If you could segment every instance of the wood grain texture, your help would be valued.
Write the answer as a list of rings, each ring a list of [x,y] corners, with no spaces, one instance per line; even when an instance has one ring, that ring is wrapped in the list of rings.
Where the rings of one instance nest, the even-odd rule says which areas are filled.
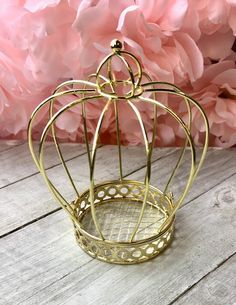
[[[6,150],[0,152],[0,161],[1,169],[0,184],[0,188],[6,187],[8,185],[38,173],[37,168],[32,160],[29,149],[27,143],[15,147],[14,149]],[[77,156],[81,155],[85,153],[85,148],[80,145],[70,144],[68,147],[68,144],[63,144],[65,155],[65,160],[69,160]],[[49,157],[47,159],[47,167],[51,167],[57,165],[59,162],[54,146],[51,144],[47,144],[46,152]]]
[[[25,144],[26,141],[18,140],[7,140],[9,141],[4,140],[0,140],[0,152],[7,151],[8,149],[8,151],[12,149],[15,149],[17,146]]]
[[[38,221],[2,239],[1,244],[1,253],[2,271],[1,286],[3,287],[1,295],[1,304],[131,304],[169,304],[235,252],[235,237],[234,232],[236,224],[235,213],[236,190],[235,175],[228,179],[197,198],[180,210],[178,217],[176,238],[171,248],[161,256],[147,263],[134,266],[115,266],[92,260],[75,244],[69,221],[62,211],[56,213]]]
[[[209,149],[205,160],[203,166],[200,171],[194,183],[183,204],[185,204],[203,193],[207,191],[216,185],[221,183],[227,178],[236,173],[236,149],[225,150],[219,149]],[[165,160],[164,166],[160,167],[158,163],[154,163],[152,167],[152,175],[151,184],[163,187],[163,182],[167,180],[168,174],[173,167],[177,158],[176,152],[174,155],[170,155]],[[171,188],[174,194],[178,194],[180,190],[182,190],[185,184],[188,177],[189,169],[188,162],[183,162],[183,166],[181,167],[173,181],[173,185]],[[144,174],[144,168],[141,170],[136,172],[129,178],[141,179]]]
[[[130,304],[141,305],[161,304],[165,305],[169,304],[193,285],[233,254],[236,250],[236,238],[235,234],[236,222],[236,174],[222,184],[213,188],[208,192],[194,200],[179,211],[177,218],[177,227],[176,238],[171,247],[162,255],[146,264],[126,267],[115,266],[102,274],[100,278],[71,296],[67,295],[67,299],[63,299],[64,304],[74,304],[77,302],[84,304],[108,304],[121,305]],[[58,291],[61,283],[58,282],[53,288]],[[66,281],[71,282],[70,275]],[[234,299],[236,302],[236,292],[234,292]],[[103,291],[107,293],[100,293]]]
[[[64,211],[59,211],[32,162],[23,144],[9,149],[5,146],[0,152],[0,161],[4,169],[4,174],[0,177],[2,188],[0,192],[0,229],[2,234],[9,234],[0,240],[0,260],[1,264],[0,279],[0,305],[52,304],[81,305],[152,305],[189,304],[236,305],[236,298],[234,272],[235,274],[236,228],[236,150],[210,150],[205,163],[184,205],[178,213],[175,239],[170,249],[155,259],[140,265],[128,266],[111,265],[92,259],[77,246],[73,234],[72,225]],[[162,186],[179,153],[172,149],[155,151],[153,162],[153,185]],[[98,163],[96,169],[96,179],[103,180],[117,177],[118,164],[114,160],[117,151],[117,147],[103,147],[98,150]],[[67,162],[80,189],[85,187],[88,176],[86,155],[77,156],[78,150],[69,145],[65,150]],[[145,160],[142,148],[124,148],[125,155],[124,168],[127,177],[143,180]],[[55,179],[58,186],[66,189],[65,193],[69,196],[71,192],[65,185],[65,179],[61,178],[62,170],[49,147],[48,157],[48,172],[51,178]],[[174,191],[178,192],[186,179],[186,166],[176,175]]]
[[[15,162],[8,157],[9,167],[17,168],[17,163],[23,164],[28,162],[31,162],[26,172],[26,178],[7,186],[0,190],[0,206],[5,208],[0,210],[0,216],[2,220],[0,223],[0,236],[1,236],[44,216],[58,209],[59,207],[52,197],[44,183],[40,174],[33,174],[36,169],[33,163],[29,158],[28,152],[26,152],[27,157],[22,158],[21,162]],[[236,150],[228,150],[224,151],[224,158],[222,158],[222,150],[210,150],[208,154],[203,168],[185,202],[189,201],[208,189],[219,183],[234,173],[236,170],[232,164],[235,159]],[[162,187],[167,178],[171,168],[178,157],[179,152],[172,149],[160,149],[155,152],[153,160],[152,175],[152,184]],[[145,160],[143,152],[143,148],[134,148],[125,148],[124,152],[126,156],[124,164],[125,172],[127,175],[131,172],[135,172],[127,177],[134,179],[144,180],[145,169],[141,167],[145,166]],[[96,170],[96,177],[105,180],[111,178],[118,177],[117,166],[113,159],[116,147],[105,147],[99,149],[98,158],[98,164]],[[85,154],[77,158],[72,158],[68,163],[74,174],[81,173],[81,183],[78,188],[83,190],[88,182],[88,171],[86,171],[87,160]],[[65,184],[65,176],[60,166],[55,166],[48,173],[52,172],[54,180],[57,179],[57,187],[62,188]],[[183,185],[186,180],[186,164],[176,177],[174,191],[178,191]],[[62,192],[66,197],[73,193],[69,186]],[[71,146],[67,146],[71,154],[76,153]],[[52,161],[54,152],[52,149],[49,153],[50,158]],[[201,183],[205,179],[208,183]],[[161,161],[162,156],[166,161]],[[30,166],[31,172],[29,170]]]
[[[47,188],[40,174],[36,172],[37,170],[27,150],[19,156],[20,160],[16,158],[13,152],[11,152],[11,158],[5,159],[3,166],[4,170],[3,177],[8,177],[8,168],[14,168],[17,173],[21,175],[21,179],[13,184],[7,185],[0,190],[0,206],[3,207],[0,211],[0,216],[2,220],[0,223],[0,236],[5,234],[58,209],[59,206],[55,202]],[[117,151],[117,147],[113,146],[106,146],[98,149],[97,156],[97,163],[94,177],[98,180],[105,180],[118,178],[118,163],[113,161]],[[76,182],[80,191],[88,187],[89,175],[86,155],[82,155],[77,158],[71,158],[67,163]],[[125,156],[124,161],[124,174],[127,175],[143,167],[146,161],[143,148],[126,148],[122,148]],[[74,193],[67,181],[62,166],[53,165],[53,168],[49,168],[48,172],[51,178],[56,182],[56,186],[61,189],[64,196],[70,200],[74,199]],[[172,149],[160,149],[155,152],[153,160],[157,160],[175,151]],[[73,147],[68,146],[68,150],[67,157],[77,153],[77,147]],[[53,157],[55,153],[53,150],[48,150],[49,160],[54,161]],[[1,176],[2,183],[9,183],[9,180],[14,178],[6,178],[7,181]],[[9,176],[13,176],[11,172]]]
[[[236,253],[226,261],[215,270],[211,272],[192,288],[175,302],[172,303],[175,305],[197,305],[201,304],[208,305],[235,305],[236,303]]]

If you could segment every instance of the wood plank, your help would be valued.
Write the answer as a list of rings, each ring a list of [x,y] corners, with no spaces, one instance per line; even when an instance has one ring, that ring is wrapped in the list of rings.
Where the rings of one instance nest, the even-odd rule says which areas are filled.
[[[36,174],[38,171],[32,159],[27,143],[21,145],[13,146],[11,150],[5,150],[0,153],[1,176],[0,177],[0,189],[19,180],[23,179],[32,175]],[[72,144],[61,144],[64,155],[65,160],[69,160],[77,156],[85,154],[85,149],[84,145]],[[55,148],[52,143],[47,143],[46,151],[48,156],[47,161],[47,168],[57,165],[59,163],[59,159],[56,154]]]
[[[138,305],[163,304],[168,304],[229,257],[236,251],[236,237],[234,233],[236,224],[236,180],[234,175],[221,184],[214,187],[204,194],[183,207],[178,213],[176,238],[171,247],[164,254],[149,262],[140,265],[126,266],[118,266],[102,263],[96,260],[90,261],[90,257],[83,253],[73,240],[67,216],[61,211],[40,220],[6,237],[1,239],[1,267],[2,275],[0,279],[1,291],[1,304],[79,304],[83,305],[92,304],[111,305],[134,304]]]
[[[1,152],[13,149],[17,146],[22,145],[26,142],[25,141],[19,140],[0,140],[0,152]]]
[[[224,183],[214,188],[182,208],[178,214],[176,238],[170,249],[169,249],[161,256],[146,264],[126,267],[122,266],[115,266],[111,269],[105,270],[102,276],[87,286],[80,289],[80,282],[76,281],[77,287],[77,291],[71,296],[67,294],[60,295],[61,302],[66,305],[70,305],[82,302],[82,304],[107,304],[120,305],[131,304],[142,305],[159,304],[163,305],[171,303],[175,298],[197,282],[208,273],[224,261],[236,251],[236,238],[235,234],[236,218],[236,177],[235,175]],[[72,280],[69,275],[64,281],[55,283],[55,285],[44,291],[45,295],[49,295],[53,291],[60,291],[61,284],[64,286]],[[73,278],[79,276],[79,272],[73,274]],[[49,301],[54,300],[51,294]],[[86,269],[90,269],[89,264]],[[101,263],[101,269],[104,267]],[[100,293],[103,291],[107,293]]]
[[[235,173],[236,173],[236,149],[230,149],[226,150],[218,149],[209,149],[207,153],[206,159],[194,183],[183,204],[185,204],[211,188],[216,185],[220,183]],[[165,165],[160,167],[160,163],[153,163],[152,168],[152,175],[151,184],[160,188],[162,190],[169,176],[170,169],[174,167],[178,154],[176,152],[175,155],[170,155],[165,161]],[[176,198],[179,193],[183,188],[187,180],[189,172],[189,162],[183,162],[183,164],[175,177],[173,181],[173,187],[170,188]],[[130,179],[135,179],[140,180],[144,175],[146,169],[142,169],[136,172],[132,175],[129,175]],[[190,159],[190,155],[188,153],[186,161]]]
[[[198,283],[194,285],[192,289],[188,290],[187,293],[180,297],[177,301],[172,304],[177,305],[197,305],[201,304],[208,305],[235,305],[236,303],[236,255],[234,255],[220,266],[215,271],[211,272]]]
[[[71,231],[71,227],[69,219],[61,212],[51,216],[49,220],[45,218],[24,229],[21,230],[7,238],[1,239],[0,255],[1,267],[0,283],[1,281],[0,304],[4,305],[17,304],[24,298],[18,299],[18,294],[17,290],[20,289],[25,295],[25,297],[37,292],[37,283],[39,280],[46,285],[52,281],[59,280],[62,274],[72,272],[77,266],[78,262],[84,264],[91,259],[81,251],[78,253],[78,248],[75,244],[74,236]],[[59,256],[58,253],[62,250],[64,254]],[[71,268],[68,268],[68,263],[71,264]],[[62,242],[58,244],[58,238]]]
[[[6,234],[48,213],[57,210],[59,206],[55,203],[46,187],[40,174],[36,174],[25,179],[8,186],[0,190],[0,205],[5,208],[0,211],[1,222],[0,223],[0,235]],[[113,178],[118,178],[118,165],[114,160],[117,150],[117,146],[104,146],[99,149],[97,153],[97,163],[94,176],[98,179],[107,180]],[[78,190],[82,190],[88,186],[89,176],[87,165],[87,155],[81,155],[80,157],[71,159],[67,163],[78,186]],[[146,161],[143,152],[143,148],[131,147],[124,147],[123,152],[125,156],[123,165],[124,167],[124,174],[128,174],[144,166]],[[72,195],[74,192],[67,183],[62,166],[56,166],[48,170],[51,178],[55,181],[58,188],[63,190],[63,195],[70,200],[74,199]],[[155,151],[154,160],[160,159],[162,157],[174,152],[172,148],[163,148]],[[17,168],[19,161],[16,160],[10,164],[13,168]],[[31,160],[32,167],[34,165]],[[16,171],[20,172],[20,168]]]
[[[0,235],[3,235],[40,217],[53,211],[57,210],[58,206],[53,201],[39,174],[19,182],[0,191],[0,203],[4,208],[0,213],[2,220],[0,224]],[[197,196],[202,192],[222,181],[231,175],[235,172],[235,168],[232,164],[236,155],[234,150],[225,150],[223,159],[221,150],[209,150],[207,158],[201,173],[190,192],[186,202]],[[178,154],[173,154],[169,155],[170,150],[165,150],[156,151],[156,158],[167,155],[165,163],[161,161],[153,164],[153,180],[158,182],[158,186],[162,186],[163,177],[167,177],[171,166],[173,166]],[[144,164],[142,149],[132,148],[128,148],[128,157],[125,165],[127,168],[127,173],[140,167]],[[113,166],[113,170],[116,167],[110,156],[115,155],[106,148],[102,150],[98,157],[100,158],[100,168],[101,178],[105,179],[109,176],[104,166],[109,167],[109,161]],[[186,174],[183,169],[178,176],[176,187],[180,188],[186,178]],[[144,169],[135,173],[136,178],[142,180],[144,176]],[[57,167],[53,169],[54,177],[60,176],[60,170],[55,171]],[[76,169],[75,165],[78,160],[70,161],[72,168]],[[60,180],[59,187],[64,186],[65,180]],[[68,195],[72,192],[70,188],[63,194]],[[86,157],[84,156],[81,163],[82,165],[86,163]],[[207,180],[208,184],[202,183],[203,178]],[[85,183],[85,177],[88,181],[88,172],[86,177],[82,175]],[[136,166],[132,167],[133,161]],[[217,170],[221,167],[222,171]],[[129,162],[132,157],[132,163]],[[128,178],[134,178],[132,175]],[[84,183],[80,189],[84,187]],[[110,170],[112,176],[111,167]]]

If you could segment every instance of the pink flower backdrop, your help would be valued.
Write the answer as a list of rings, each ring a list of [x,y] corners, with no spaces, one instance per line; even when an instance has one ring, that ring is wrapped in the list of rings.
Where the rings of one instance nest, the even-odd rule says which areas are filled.
[[[70,79],[84,79],[96,70],[98,64],[110,51],[110,41],[115,37],[124,42],[125,48],[136,55],[142,63],[143,67],[155,80],[171,82],[182,88],[201,103],[208,115],[211,135],[210,142],[212,146],[230,147],[236,145],[236,45],[235,41],[236,29],[236,0],[123,0],[119,1],[105,0],[90,1],[66,0],[7,0],[0,3],[0,138],[26,138],[27,124],[32,111],[60,82]],[[136,145],[142,142],[141,130],[124,103],[120,107],[120,123],[122,143]],[[82,137],[80,126],[81,118],[79,112],[72,111],[70,115],[64,115],[57,123],[59,138],[68,141],[81,141]],[[165,113],[159,112],[158,116],[159,132],[159,145],[177,145],[181,142],[182,134]],[[112,110],[109,110],[104,121],[101,138],[104,143],[115,143],[115,128]],[[88,107],[89,131],[92,135],[101,109],[100,103],[90,103]],[[193,129],[195,142],[201,143],[202,125],[196,114]],[[184,118],[185,110],[182,103],[164,99],[164,103],[174,103],[176,109]],[[143,103],[141,110],[144,121],[150,119],[150,108]],[[43,115],[35,130],[35,138],[45,118]]]

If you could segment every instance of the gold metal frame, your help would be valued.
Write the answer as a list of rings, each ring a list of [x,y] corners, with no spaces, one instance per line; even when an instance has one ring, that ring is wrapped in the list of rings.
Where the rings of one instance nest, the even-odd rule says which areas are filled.
[[[111,44],[112,52],[100,64],[95,74],[90,75],[89,81],[72,80],[65,82],[58,86],[52,95],[46,99],[36,108],[31,117],[28,128],[28,135],[29,147],[33,158],[47,185],[59,203],[68,213],[74,224],[77,242],[91,256],[107,262],[122,264],[130,264],[142,262],[154,257],[164,250],[170,243],[173,236],[175,215],[187,194],[204,160],[208,146],[209,128],[207,118],[202,108],[197,102],[174,85],[166,82],[152,81],[149,75],[143,71],[137,58],[129,52],[122,50],[122,43],[115,39]],[[80,104],[84,135],[90,171],[90,188],[81,194],[75,185],[63,156],[56,133],[55,122],[62,114]],[[156,132],[158,127],[157,116],[158,109],[164,110],[181,126],[186,136],[186,140],[176,164],[168,179],[163,192],[150,184],[151,174],[151,161],[156,139]],[[124,179],[123,170],[119,122],[119,100],[125,100],[137,118],[143,136],[146,154],[146,172],[144,182]],[[119,163],[119,180],[109,181],[94,185],[94,173],[99,136],[104,117],[109,107],[114,107]],[[59,158],[76,196],[75,200],[71,203],[64,197],[49,178],[46,171],[44,161],[44,154],[45,142],[49,133],[53,139]],[[190,170],[186,184],[179,197],[175,200],[169,189],[172,181],[182,163],[187,146],[191,153]],[[87,128],[86,103],[92,100],[98,100],[102,98],[106,100],[105,105],[101,112],[92,142],[92,147],[90,152]],[[205,136],[204,143],[200,158],[196,161],[196,152],[191,133],[192,123],[192,107],[200,113],[205,125]],[[163,104],[157,100],[158,93],[165,93],[181,97],[184,101],[187,109],[188,119],[187,124],[170,107]],[[49,107],[49,119],[42,132],[38,153],[36,151],[32,137],[33,124],[38,115],[45,107]],[[136,100],[153,105],[153,123],[152,136],[150,141],[140,112],[135,104]],[[127,71],[127,79],[117,79],[113,70],[112,62],[115,58],[123,64]],[[58,111],[55,106],[55,102],[59,97],[75,96],[75,100],[62,106]],[[127,89],[119,93],[119,86]],[[149,81],[143,84],[143,78]],[[144,94],[149,94],[149,97],[144,97]],[[91,81],[95,77],[95,84]]]

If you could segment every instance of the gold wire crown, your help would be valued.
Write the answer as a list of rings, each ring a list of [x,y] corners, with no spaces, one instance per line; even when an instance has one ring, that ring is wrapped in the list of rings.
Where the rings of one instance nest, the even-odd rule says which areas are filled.
[[[143,71],[137,57],[122,49],[122,43],[116,39],[111,42],[112,53],[105,58],[99,66],[96,73],[89,76],[89,81],[75,80],[67,81],[59,85],[51,96],[46,99],[36,108],[31,117],[28,128],[28,137],[30,150],[34,160],[46,183],[56,199],[68,213],[74,224],[77,241],[82,248],[91,256],[107,262],[123,264],[131,264],[145,261],[159,254],[170,244],[173,236],[175,215],[187,194],[202,164],[206,154],[208,144],[209,128],[207,118],[201,106],[193,99],[184,93],[175,85],[165,82],[152,81],[149,75]],[[89,188],[82,193],[80,193],[65,161],[57,135],[56,121],[65,113],[72,110],[79,105],[81,110],[82,123],[89,168]],[[156,141],[156,133],[158,129],[157,116],[159,108],[167,113],[182,128],[186,139],[178,159],[162,191],[156,187],[150,185],[152,156]],[[143,136],[146,156],[146,171],[144,181],[129,180],[124,178],[122,159],[122,149],[120,137],[119,106],[119,100],[124,100],[135,115]],[[99,137],[103,120],[109,107],[113,107],[117,139],[119,179],[99,183],[95,183],[94,174]],[[71,202],[66,199],[49,177],[46,170],[44,154],[45,148],[45,142],[48,136],[52,138],[65,173],[77,197]],[[183,160],[188,145],[190,153],[190,168],[188,178],[178,198],[175,200],[169,187]],[[192,107],[198,111],[205,125],[204,142],[200,157],[196,160],[196,151],[191,132],[192,126]],[[102,109],[95,130],[90,149],[86,105],[91,101],[98,103],[101,98],[105,101],[105,105]],[[188,117],[186,122],[168,106],[161,103],[157,98],[157,94],[168,94],[182,98],[186,105]],[[49,110],[49,120],[43,129],[37,153],[32,137],[33,123],[46,106]],[[153,106],[152,131],[152,135],[150,140],[137,103],[141,101]],[[72,97],[73,100],[60,107],[55,102],[62,97]],[[116,65],[125,67],[123,74],[117,72],[115,68]],[[119,80],[119,75],[128,76]],[[95,83],[91,82],[91,78],[95,78]],[[143,82],[143,77],[149,81]]]

